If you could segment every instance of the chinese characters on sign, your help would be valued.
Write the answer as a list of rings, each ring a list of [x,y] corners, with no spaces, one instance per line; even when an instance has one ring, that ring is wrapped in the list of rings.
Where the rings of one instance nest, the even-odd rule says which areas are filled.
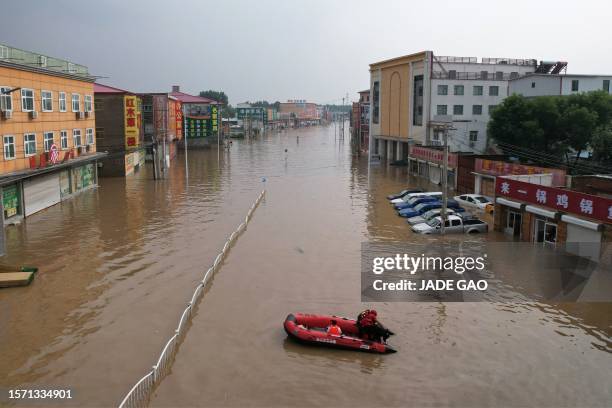
[[[187,125],[186,134],[188,138],[197,138],[215,136],[218,131],[218,112],[216,106],[212,106],[210,110],[210,116],[197,116],[187,117]]]
[[[138,147],[139,139],[140,115],[141,115],[138,104],[138,97],[131,95],[126,95],[124,98],[124,107],[125,129],[125,142],[126,148],[133,148]]]
[[[410,156],[419,159],[440,164],[442,164],[444,160],[444,152],[441,150],[434,149],[418,146],[410,146]],[[457,155],[454,153],[449,153],[448,158],[448,165],[451,167],[457,167]]]
[[[568,213],[585,216],[605,222],[612,223],[612,199],[586,194],[564,189],[544,186],[524,182],[501,177],[497,177],[496,182],[496,195],[510,198],[514,198],[526,202],[547,207]]]
[[[476,158],[474,168],[476,173],[482,173],[494,176],[517,175],[552,174],[553,180],[553,185],[564,185],[565,181],[566,172],[560,169],[546,168],[535,166],[522,165],[517,163],[511,163],[499,161]]]

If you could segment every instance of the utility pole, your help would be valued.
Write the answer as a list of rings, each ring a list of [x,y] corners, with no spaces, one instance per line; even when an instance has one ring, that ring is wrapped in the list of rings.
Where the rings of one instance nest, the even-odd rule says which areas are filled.
[[[186,104],[183,104],[183,136],[184,142],[185,164],[185,170],[186,178],[187,180],[189,175],[188,172],[188,151],[187,130],[187,109]]]
[[[447,206],[447,199],[448,201],[447,192],[448,170],[448,127],[446,124],[443,131],[444,151],[442,179],[443,199],[442,203],[441,216],[441,235],[445,235],[445,229]]]
[[[217,105],[216,117],[217,123],[217,131],[218,159],[218,163],[220,163],[220,131],[222,124],[222,120],[220,114],[220,112],[219,105]],[[220,118],[221,120],[221,124],[220,122]]]

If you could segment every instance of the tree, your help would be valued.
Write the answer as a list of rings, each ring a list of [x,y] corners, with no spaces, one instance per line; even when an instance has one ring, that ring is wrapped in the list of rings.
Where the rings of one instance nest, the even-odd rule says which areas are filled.
[[[205,91],[201,91],[199,94],[200,97],[204,97],[213,99],[219,102],[224,105],[228,105],[228,98],[226,94],[222,91],[209,90]]]
[[[593,150],[593,158],[601,163],[605,165],[612,165],[612,124],[604,127],[598,127],[595,131],[592,139],[590,144]]]
[[[590,110],[585,107],[581,107],[574,105],[570,105],[564,112],[560,122],[564,137],[564,143],[575,152],[575,159],[574,164],[576,164],[582,152],[586,150],[592,137],[597,124],[598,116],[596,112]],[[570,149],[566,149],[565,152],[567,162],[569,165],[569,157]]]

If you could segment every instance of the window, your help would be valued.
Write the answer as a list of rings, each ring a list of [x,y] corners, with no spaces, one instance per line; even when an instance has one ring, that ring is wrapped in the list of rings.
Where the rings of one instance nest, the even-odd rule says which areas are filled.
[[[66,112],[67,108],[66,103],[66,93],[64,92],[59,92],[59,111],[62,112]]]
[[[39,65],[42,67],[46,67],[47,65],[47,57],[42,55],[40,55],[38,59],[39,59]]]
[[[437,94],[440,95],[448,95],[448,85],[438,85],[437,88]]]
[[[440,132],[436,131],[434,131],[433,134],[432,140],[435,141],[439,141],[440,139]]]
[[[489,105],[488,107],[488,111],[489,115],[492,113],[497,106],[498,105]]]
[[[53,132],[44,132],[43,136],[44,148],[44,152],[49,152],[54,142],[54,136]]]
[[[30,112],[34,110],[34,91],[31,89],[22,88],[21,91],[21,99],[22,111],[25,112]]]
[[[89,145],[93,145],[94,143],[94,132],[93,128],[87,128],[86,131],[86,143]]]
[[[447,113],[447,105],[437,105],[437,114],[440,115],[446,115]]]
[[[482,105],[473,105],[472,114],[475,115],[481,115],[482,113]]]
[[[80,147],[81,145],[81,130],[79,129],[74,129],[73,132],[73,143],[74,147]]]
[[[519,73],[517,72],[510,72],[510,79],[515,79],[519,77]]]
[[[488,79],[488,71],[481,71],[481,73],[480,78],[485,80]]]
[[[504,73],[501,71],[497,71],[495,74],[496,81],[497,80],[503,80],[504,76]]]
[[[12,111],[12,94],[8,93],[11,89],[12,88],[4,87],[0,87],[0,110],[3,111]]]
[[[531,83],[531,88],[535,88],[536,87],[536,83],[534,82]]]
[[[4,143],[4,159],[7,160],[15,159],[15,140],[13,135],[7,135],[3,137]]]
[[[456,79],[457,75],[457,71],[455,70],[450,70],[449,69],[448,74],[449,79]]]
[[[68,134],[66,130],[62,130],[60,133],[60,141],[61,149],[68,149]]]
[[[31,156],[36,154],[36,136],[33,132],[29,134],[24,134],[24,146],[25,156]]]
[[[45,112],[49,112],[53,111],[52,96],[52,92],[50,91],[41,91],[41,99],[42,111]]]
[[[92,96],[90,95],[85,95],[84,98],[85,112],[92,112]]]
[[[473,95],[475,96],[479,96],[483,95],[483,86],[474,86],[473,89]]]
[[[378,124],[379,122],[379,100],[380,86],[378,81],[375,81],[373,85],[373,110],[372,123]]]
[[[571,83],[571,91],[574,92],[578,91],[579,89],[579,80],[572,80]]]
[[[489,86],[489,95],[492,96],[498,96],[499,94],[499,86]]]
[[[78,94],[72,94],[72,111],[75,112],[79,112],[80,106],[80,95]]]
[[[603,80],[603,90],[607,92],[611,91],[610,90],[610,81],[609,79],[607,80]]]
[[[418,75],[413,78],[414,82],[413,103],[413,126],[423,126],[423,87],[424,79],[423,75]]]
[[[463,105],[454,105],[453,108],[453,114],[456,115],[463,115]]]
[[[4,59],[9,58],[9,51],[8,47],[0,45],[0,59]]]
[[[454,88],[454,95],[464,95],[464,86],[462,85],[455,85]]]
[[[470,131],[469,134],[469,141],[472,142],[476,142],[478,139],[478,131]]]

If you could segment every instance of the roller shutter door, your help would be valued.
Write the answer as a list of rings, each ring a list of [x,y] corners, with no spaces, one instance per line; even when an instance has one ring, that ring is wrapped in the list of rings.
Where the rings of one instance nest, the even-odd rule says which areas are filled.
[[[566,245],[567,251],[576,255],[589,258],[593,260],[598,260],[601,247],[601,232],[596,231],[567,223],[567,240]]]
[[[41,176],[31,179],[25,180],[23,183],[25,217],[29,216],[41,210],[56,204],[60,202],[60,186],[59,173],[55,173]]]

